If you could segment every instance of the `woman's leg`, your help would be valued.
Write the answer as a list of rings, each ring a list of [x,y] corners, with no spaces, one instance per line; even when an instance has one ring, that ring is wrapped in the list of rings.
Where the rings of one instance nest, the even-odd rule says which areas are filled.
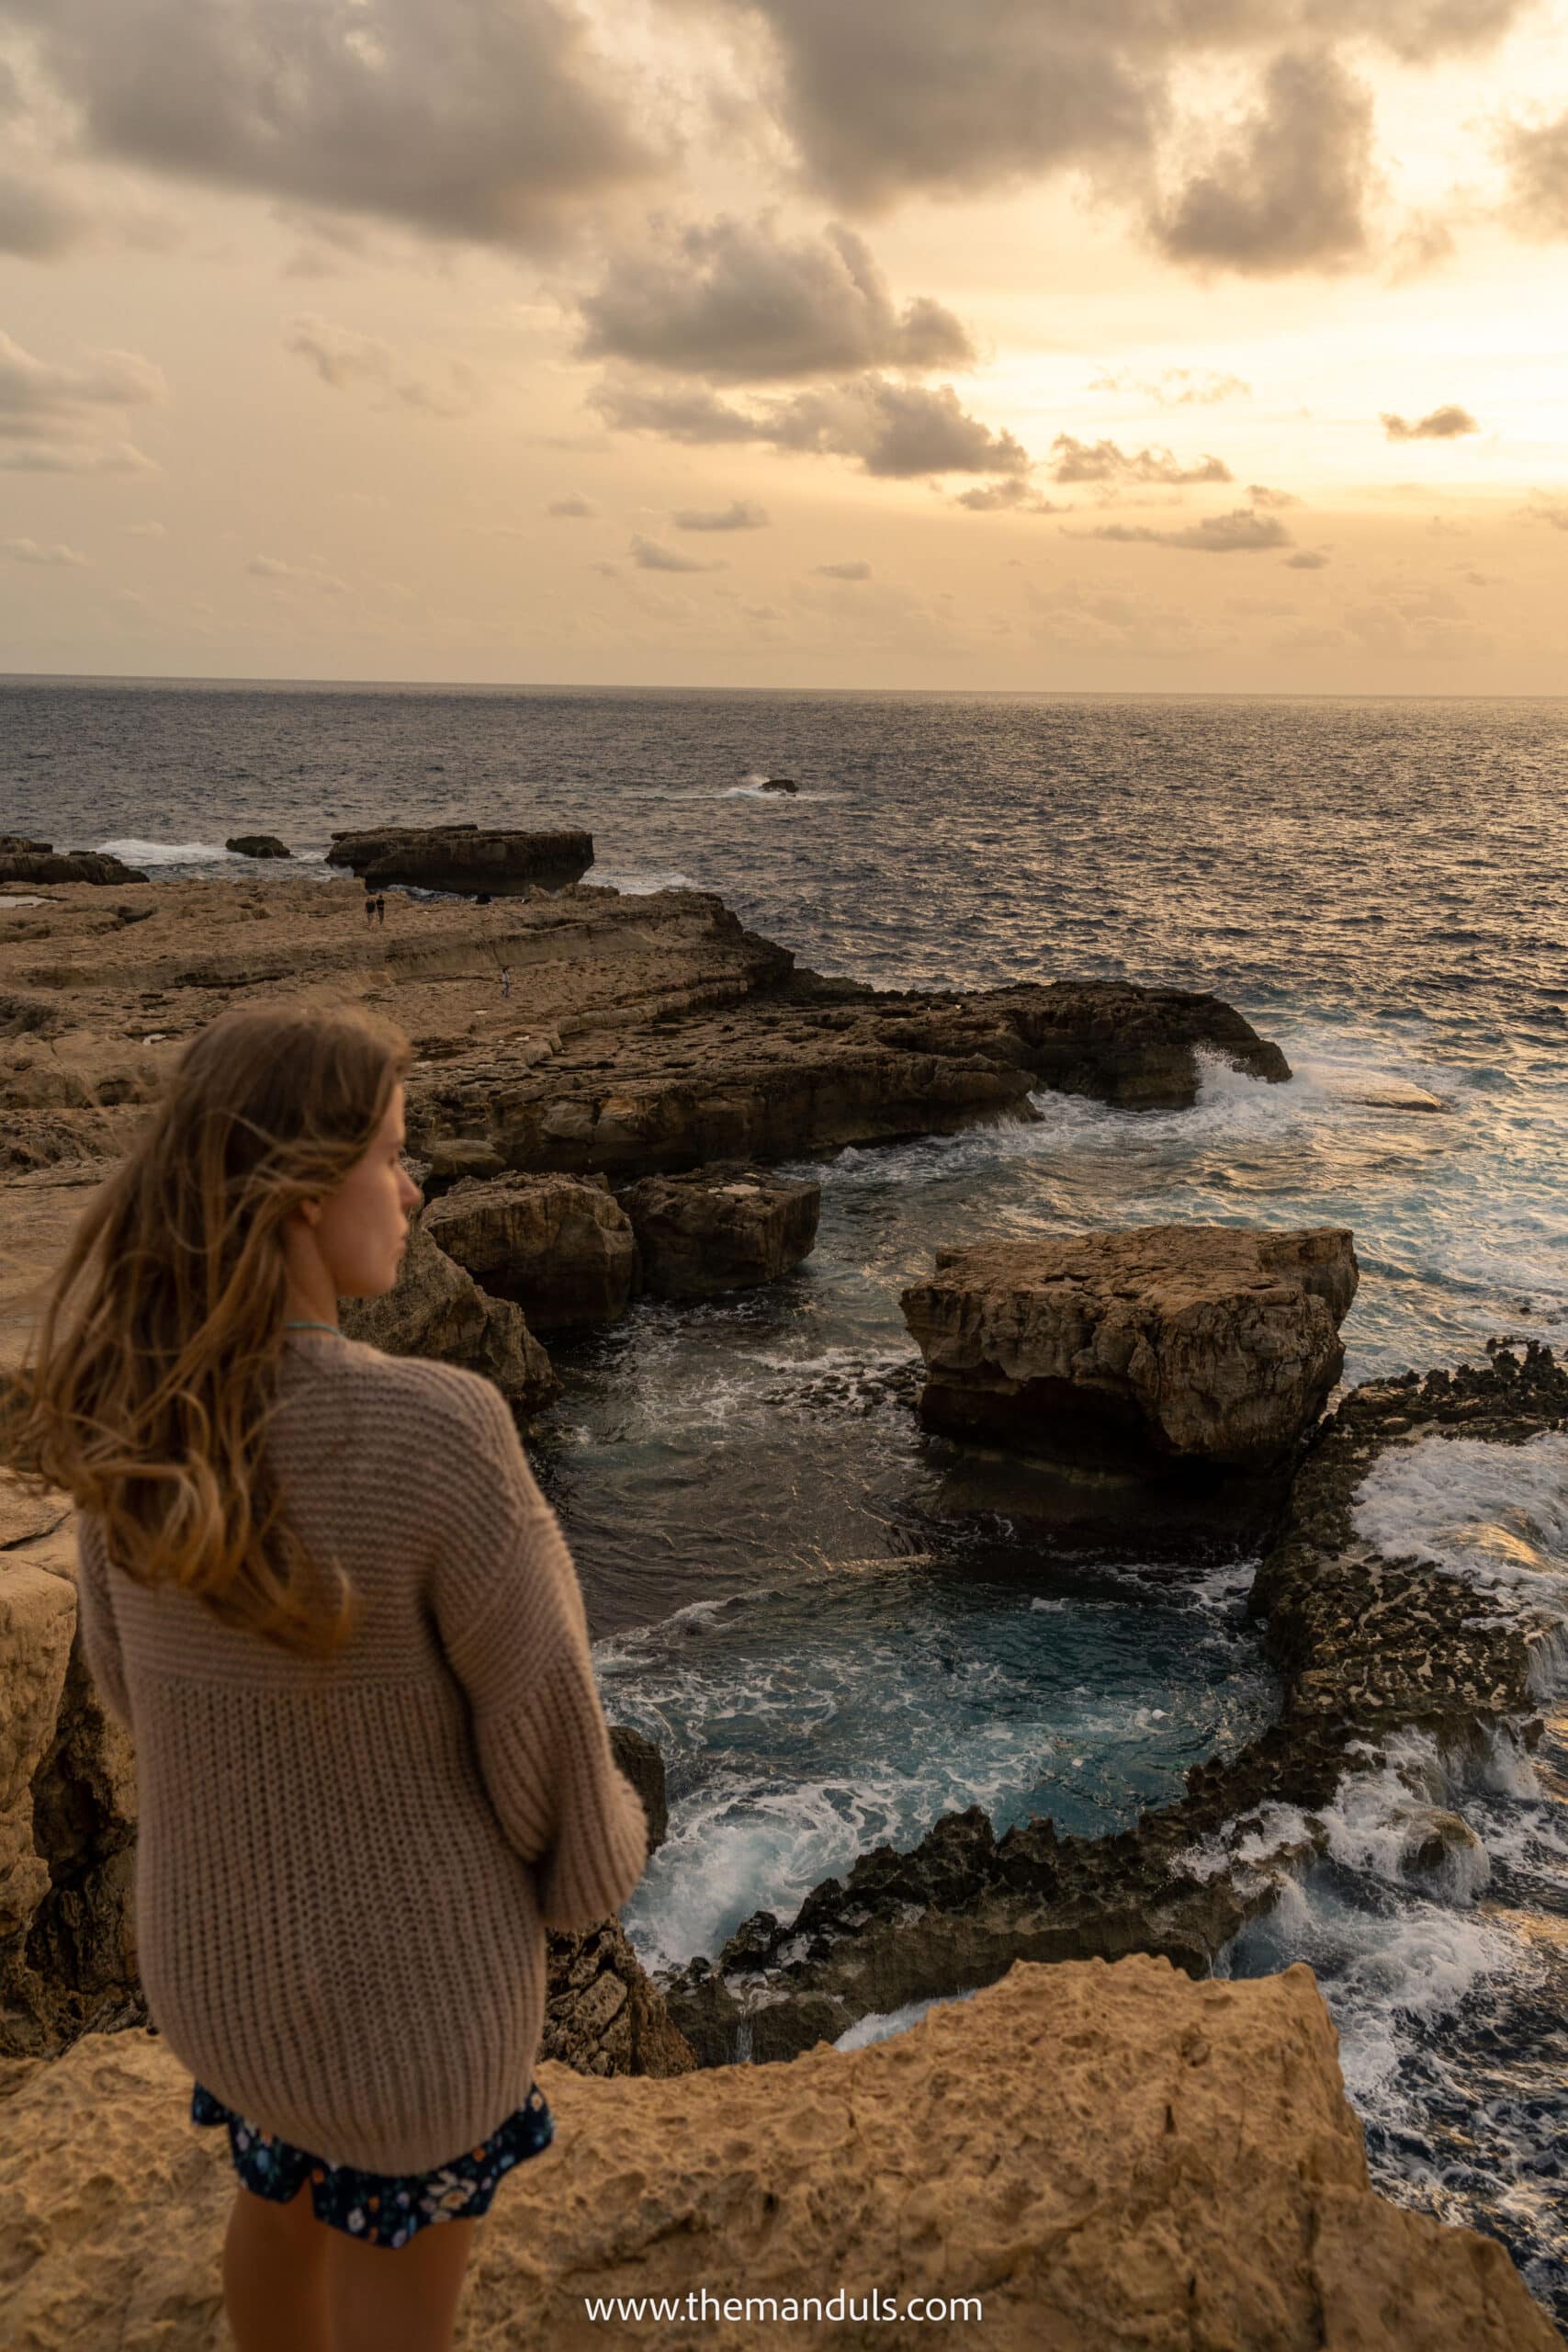
[[[331,2242],[327,2257],[327,2300],[332,2324],[331,2352],[452,2352],[454,2323],[479,2222],[453,2220],[427,2224],[404,2246],[394,2249],[366,2244],[337,2230],[320,2230]]]
[[[226,2234],[222,2267],[225,2308],[236,2352],[335,2352],[327,2304],[327,2232],[316,2222],[308,2187],[302,2188],[288,2204],[278,2204],[239,2186]]]

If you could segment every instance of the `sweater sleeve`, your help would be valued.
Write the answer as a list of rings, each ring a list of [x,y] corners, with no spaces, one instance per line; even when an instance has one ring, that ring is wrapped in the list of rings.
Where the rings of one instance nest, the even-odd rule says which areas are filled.
[[[104,1709],[129,1730],[133,1726],[121,1649],[108,1588],[108,1563],[98,1521],[85,1512],[76,1521],[78,1560],[77,1593],[79,1637],[88,1668]]]
[[[581,1588],[555,1516],[535,1485],[508,1409],[492,1389],[479,1405],[473,1477],[454,1505],[433,1578],[432,1600],[444,1650],[468,1702],[479,1768],[502,1828],[514,1849],[536,1872],[543,1922],[554,1928],[586,1928],[618,1908],[637,1883],[646,1860],[648,1826],[640,1798],[615,1764],[594,1679]]]

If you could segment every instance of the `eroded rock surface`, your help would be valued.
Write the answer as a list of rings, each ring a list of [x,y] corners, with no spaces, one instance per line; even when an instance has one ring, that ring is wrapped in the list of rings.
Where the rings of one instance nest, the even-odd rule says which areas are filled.
[[[780,1178],[744,1164],[718,1164],[684,1176],[646,1178],[619,1196],[640,1249],[643,1284],[654,1295],[668,1298],[701,1298],[778,1280],[804,1260],[815,1245],[820,1210],[821,1186],[814,1182]]]
[[[18,836],[0,836],[0,884],[39,885],[80,883],[98,887],[116,884],[146,883],[149,877],[108,853],[83,851],[59,852],[47,842],[30,841]]]
[[[532,1328],[545,1329],[615,1320],[624,1314],[638,1285],[638,1249],[632,1224],[603,1178],[509,1176],[463,1178],[431,1203],[422,1219],[428,1235],[491,1294],[517,1303]]]
[[[893,2041],[849,2054],[818,2048],[790,2066],[600,2082],[546,2063],[539,2081],[559,2124],[552,2150],[511,2175],[492,2206],[457,2322],[458,2352],[631,2342],[651,2352],[751,2352],[776,2335],[810,2347],[863,2344],[920,2352],[934,2340],[983,2344],[999,2352],[1562,2352],[1562,2342],[1495,2242],[1391,2204],[1370,2188],[1359,2129],[1342,2092],[1333,2030],[1308,1970],[1248,1983],[1197,1984],[1145,1959],[1049,1970],[1027,1967]],[[58,2064],[20,2069],[0,2115],[0,2191],[15,2251],[0,2272],[7,2330],[32,2352],[100,2352],[108,2345],[221,2352],[221,2238],[234,2191],[225,2152],[187,2123],[189,2081],[161,2042],[137,2032],[87,2038]],[[673,2298],[674,2316],[589,2320],[584,2296]],[[978,2311],[909,2318],[914,2298],[976,2298]],[[717,2308],[687,2307],[705,2287]]]
[[[939,1250],[935,1275],[903,1293],[904,1315],[927,1364],[921,1419],[941,1431],[1082,1459],[1086,1451],[1132,1458],[1148,1451],[1174,1459],[1262,1468],[1286,1456],[1316,1418],[1344,1363],[1338,1331],[1359,1279],[1350,1232],[1341,1227],[1276,1233],[1223,1227],[1161,1226]]]
[[[397,1286],[384,1297],[343,1303],[340,1323],[346,1335],[397,1355],[433,1357],[484,1374],[524,1414],[543,1410],[559,1388],[546,1351],[531,1333],[520,1308],[512,1301],[491,1296],[440,1248],[416,1217]]]

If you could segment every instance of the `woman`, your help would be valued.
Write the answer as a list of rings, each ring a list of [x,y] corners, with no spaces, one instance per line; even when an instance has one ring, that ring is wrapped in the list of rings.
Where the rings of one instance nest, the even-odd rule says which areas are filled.
[[[623,1903],[644,1867],[646,1829],[638,1797],[613,1766],[574,1568],[497,1390],[481,1378],[436,1363],[389,1358],[341,1334],[336,1302],[392,1289],[419,1194],[402,1165],[404,1039],[355,1012],[265,1005],[228,1012],[193,1043],[137,1148],[84,1216],[43,1321],[10,1449],[78,1501],[82,1642],[105,1705],[134,1733],[141,1803],[136,1892],[140,1967],[153,2022],[195,2079],[193,2121],[225,2123],[240,2181],[223,2253],[225,2302],[238,2352],[446,2352],[476,2225],[505,2170],[547,2145],[553,2126],[531,2078],[546,1998],[545,1927],[586,1928]]]

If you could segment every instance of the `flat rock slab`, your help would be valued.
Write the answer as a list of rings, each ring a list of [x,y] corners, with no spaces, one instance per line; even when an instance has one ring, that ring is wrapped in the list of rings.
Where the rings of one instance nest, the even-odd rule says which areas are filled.
[[[779,1280],[805,1259],[815,1244],[820,1211],[820,1186],[813,1182],[784,1179],[752,1167],[720,1164],[683,1176],[652,1176],[628,1188],[620,1198],[640,1247],[645,1287],[655,1295],[669,1298],[703,1297]]]
[[[348,866],[370,886],[408,885],[442,890],[510,894],[536,885],[553,889],[577,883],[593,864],[592,835],[583,831],[530,831],[456,825],[423,828],[385,827],[333,834],[326,863]]]
[[[1359,1275],[1349,1230],[1327,1227],[1280,1233],[1216,1227],[1166,1226],[938,1251],[936,1274],[903,1293],[904,1316],[926,1362],[921,1417],[935,1430],[1067,1458],[1147,1459],[1261,1469],[1284,1456],[1317,1417],[1344,1363],[1338,1329],[1355,1294]]]
[[[891,2041],[848,2054],[818,2046],[785,2068],[733,2067],[660,2079],[592,2080],[547,2061],[538,2077],[559,2126],[553,2147],[504,2181],[482,2233],[457,2326],[458,2352],[635,2343],[646,2352],[752,2352],[772,2342],[919,2352],[934,2342],[1013,2352],[1562,2352],[1562,2342],[1497,2243],[1391,2204],[1370,2188],[1359,2128],[1342,2091],[1333,2028],[1308,1969],[1247,1983],[1190,1983],[1159,1961],[1028,1967]],[[10,2251],[0,2261],[0,2325],[29,2352],[220,2352],[221,2238],[234,2190],[226,2150],[188,2124],[189,2077],[164,2041],[137,2031],[87,2036],[61,2060],[19,2068],[0,2112],[0,2185]],[[662,2298],[659,2305],[591,2318],[584,2298]]]

